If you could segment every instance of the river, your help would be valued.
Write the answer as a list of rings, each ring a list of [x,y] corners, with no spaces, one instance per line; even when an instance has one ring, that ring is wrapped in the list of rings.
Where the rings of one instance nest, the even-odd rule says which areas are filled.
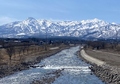
[[[90,65],[85,63],[86,62],[81,61],[81,60],[76,54],[76,53],[79,49],[79,46],[75,47],[73,47],[69,49],[62,50],[62,51],[54,55],[44,59],[39,63],[33,66],[38,66],[35,68],[30,67],[30,69],[29,70],[25,70],[18,72],[14,73],[13,75],[7,76],[3,78],[0,79],[0,84],[29,84],[34,80],[41,80],[44,76],[45,78],[46,74],[51,73],[57,70],[62,70],[61,73],[61,75],[57,78],[55,78],[55,81],[51,84],[105,84],[94,75],[91,75],[91,70],[89,68]],[[50,74],[49,77],[54,75],[55,74]]]

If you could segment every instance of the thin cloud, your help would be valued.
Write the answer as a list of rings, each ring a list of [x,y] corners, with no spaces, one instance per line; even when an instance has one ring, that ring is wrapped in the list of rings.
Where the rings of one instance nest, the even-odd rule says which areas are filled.
[[[0,17],[0,25],[6,24],[12,22],[17,21],[17,19],[8,17]]]

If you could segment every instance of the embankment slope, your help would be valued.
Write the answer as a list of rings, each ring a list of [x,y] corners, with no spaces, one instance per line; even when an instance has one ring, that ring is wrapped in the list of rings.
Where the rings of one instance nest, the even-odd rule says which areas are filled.
[[[113,56],[110,56],[110,54],[102,52],[97,52],[90,50],[89,52],[88,50],[86,51],[83,49],[81,49],[80,54],[80,56],[92,65],[90,68],[93,73],[97,76],[103,81],[107,84],[120,84],[120,69],[118,65],[118,61],[116,65],[116,61],[114,64],[114,60],[115,62],[116,60],[109,58]],[[115,58],[114,55],[113,58]],[[107,56],[109,57],[106,57]]]

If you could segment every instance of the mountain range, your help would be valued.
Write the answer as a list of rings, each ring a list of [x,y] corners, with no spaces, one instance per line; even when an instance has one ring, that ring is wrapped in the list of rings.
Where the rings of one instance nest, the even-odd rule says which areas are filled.
[[[42,37],[49,36],[47,37],[62,36],[74,37],[85,38],[98,38],[111,39],[120,38],[120,24],[112,23],[107,22],[102,20],[97,19],[97,18],[89,20],[75,21],[58,21],[42,20],[38,20],[34,18],[30,17],[25,20],[21,21],[18,21],[10,23],[3,25],[0,26],[0,37],[9,38],[15,38],[32,37]]]

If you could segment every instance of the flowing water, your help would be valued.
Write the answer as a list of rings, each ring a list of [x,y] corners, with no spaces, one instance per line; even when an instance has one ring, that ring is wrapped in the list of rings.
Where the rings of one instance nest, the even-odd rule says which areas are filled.
[[[94,75],[91,75],[91,70],[89,68],[90,65],[85,63],[86,62],[81,61],[79,57],[76,54],[76,53],[79,49],[79,46],[75,47],[73,47],[69,49],[66,49],[50,57],[46,58],[39,63],[33,66],[37,66],[36,68],[32,68],[32,67],[28,70],[24,70],[20,72],[18,72],[12,75],[5,77],[1,79],[0,80],[0,84],[29,84],[34,80],[42,79],[47,73],[50,73],[60,69],[61,70],[62,68],[61,75],[57,78],[55,78],[55,81],[51,84],[105,84]],[[49,77],[52,76],[54,75],[49,75]],[[41,66],[43,67],[40,67]]]

